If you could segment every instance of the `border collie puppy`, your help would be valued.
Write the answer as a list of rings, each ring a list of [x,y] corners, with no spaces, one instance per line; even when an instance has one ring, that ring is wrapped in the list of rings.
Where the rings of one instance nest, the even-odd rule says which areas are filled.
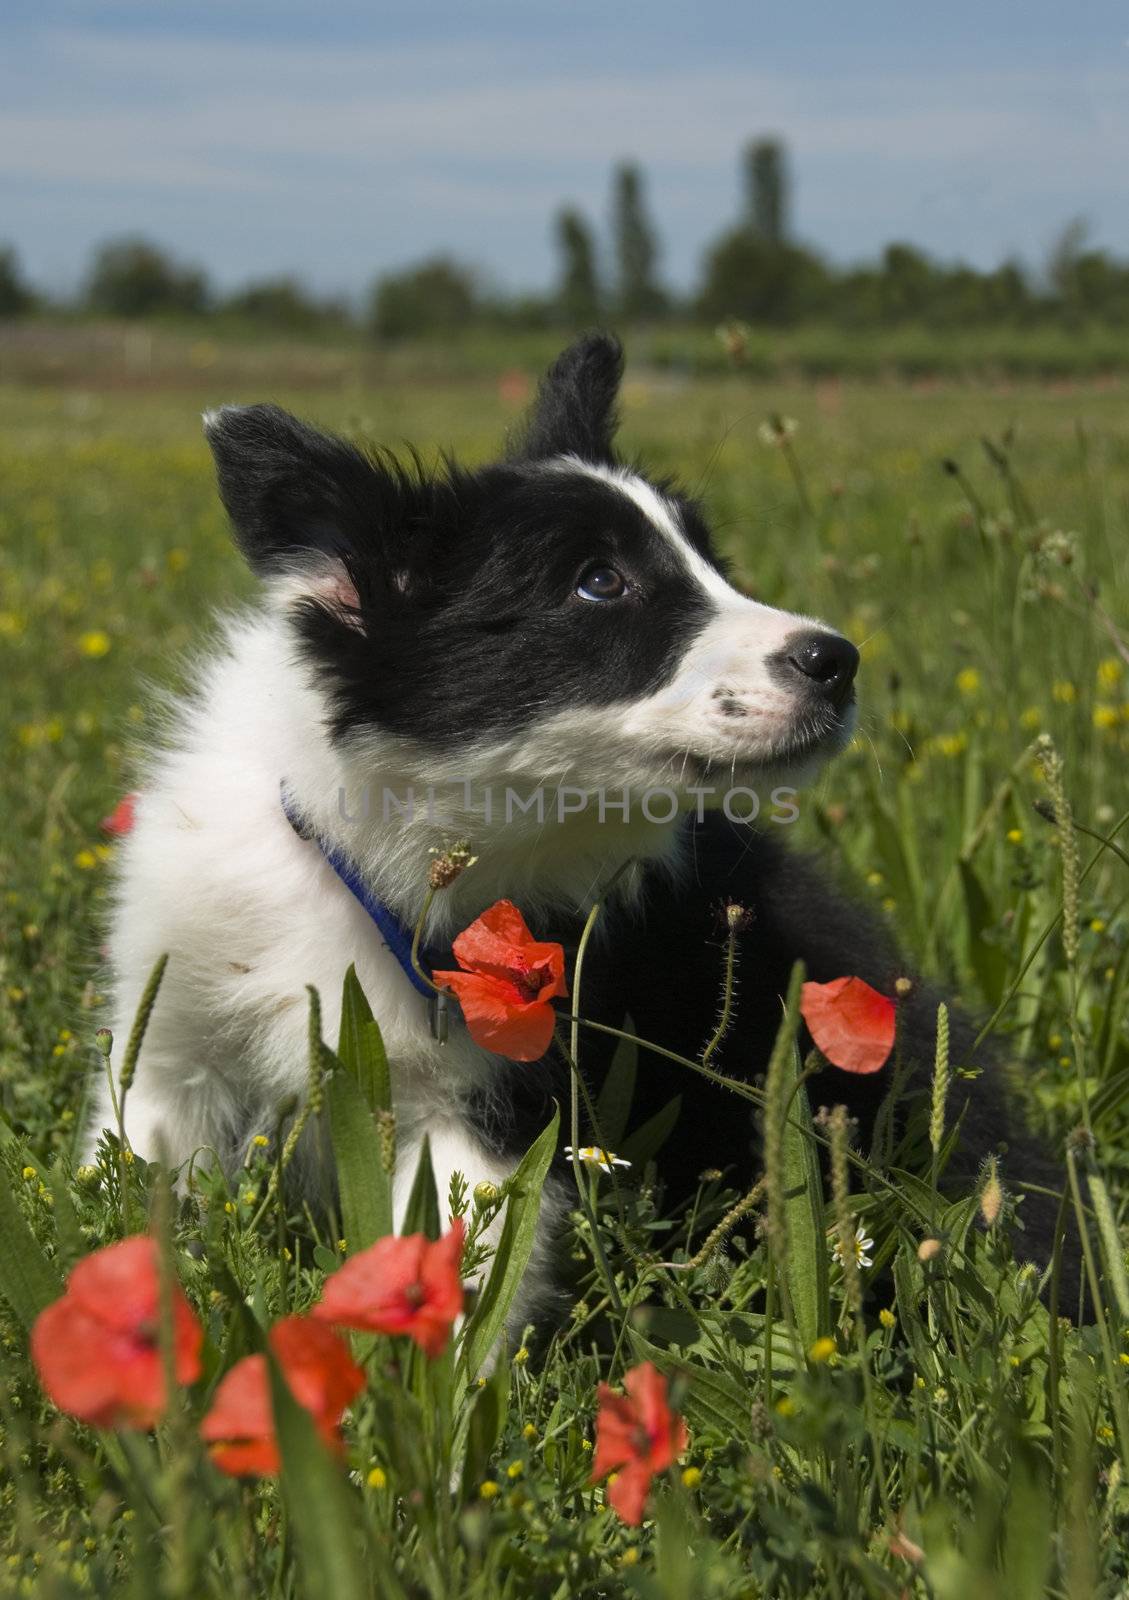
[[[435,898],[422,938],[433,967],[452,968],[451,938],[498,898],[516,902],[539,939],[574,941],[586,907],[616,880],[587,961],[581,1011],[695,1058],[712,1031],[720,977],[718,908],[736,900],[751,914],[742,942],[740,1007],[717,1066],[749,1078],[764,1068],[792,961],[801,956],[817,981],[855,973],[888,992],[903,966],[882,930],[779,844],[783,829],[732,821],[756,793],[769,817],[774,793],[806,783],[853,735],[856,648],[828,626],[747,598],[728,582],[698,504],[620,462],[612,446],[622,353],[613,338],[592,335],[565,351],[545,378],[525,429],[501,462],[472,472],[448,462],[436,473],[322,434],[269,405],[222,409],[205,420],[237,545],[262,581],[261,604],[226,621],[223,640],[144,780],[122,860],[111,938],[118,1036],[124,1038],[156,958],[170,958],[127,1105],[126,1132],[137,1153],[182,1164],[204,1151],[232,1170],[306,1076],[307,984],[319,989],[328,1038],[335,1036],[343,972],[353,962],[384,1035],[392,1065],[400,1153],[393,1201],[402,1210],[423,1136],[429,1136],[441,1200],[452,1173],[500,1183],[568,1086],[551,1057],[522,1067],[477,1048],[455,1014],[442,1042],[403,947],[422,907],[430,851],[466,837],[479,861]],[[633,1114],[641,1121],[681,1093],[682,1117],[659,1166],[671,1193],[714,1166],[748,1183],[756,1147],[747,1104],[644,1052]],[[812,1088],[812,1103],[845,1101],[866,1129],[889,1086],[888,1069],[866,1080],[828,1071]],[[908,1008],[923,1064],[931,1059],[935,1001],[918,986]],[[1002,1132],[998,1091],[988,1087],[969,1154],[978,1160]],[[598,1034],[583,1036],[580,1061],[595,1090],[610,1053]],[[310,1192],[327,1182],[311,1140],[298,1175]],[[105,1093],[96,1127],[113,1122]]]

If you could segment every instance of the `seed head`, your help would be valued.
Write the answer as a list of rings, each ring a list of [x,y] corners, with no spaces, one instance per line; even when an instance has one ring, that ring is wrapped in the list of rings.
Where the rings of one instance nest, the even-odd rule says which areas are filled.
[[[396,1162],[396,1120],[394,1112],[383,1107],[376,1114],[376,1123],[380,1158],[382,1169],[389,1174],[395,1170]]]
[[[478,858],[470,853],[469,841],[462,840],[442,851],[434,850],[430,852],[435,858],[430,865],[428,873],[428,886],[434,890],[440,890],[449,886],[468,868],[474,865]]]
[[[999,1180],[997,1166],[995,1157],[990,1157],[987,1164],[984,1182],[980,1194],[980,1216],[986,1227],[990,1229],[996,1225],[1002,1210],[1004,1199],[1004,1190]]]

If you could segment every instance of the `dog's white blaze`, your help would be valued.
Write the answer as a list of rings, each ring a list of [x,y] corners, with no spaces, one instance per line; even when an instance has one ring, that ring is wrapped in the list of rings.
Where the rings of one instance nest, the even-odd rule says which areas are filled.
[[[823,626],[814,619],[769,606],[740,594],[694,546],[680,526],[676,508],[650,484],[627,469],[591,463],[574,456],[564,456],[549,464],[553,470],[579,473],[609,486],[635,504],[715,607],[715,613],[688,648],[671,681],[647,699],[625,706],[622,731],[641,743],[692,750],[712,762],[749,761],[770,766],[784,724],[795,714],[796,700],[770,673],[768,662],[796,632]],[[721,703],[741,708],[738,715],[719,713]]]
[[[630,470],[586,462],[575,456],[566,456],[551,464],[556,470],[577,471],[611,487],[633,502],[653,526],[675,550],[683,564],[715,603],[725,608],[742,607],[755,604],[739,594],[710,563],[700,555],[679,525],[674,507],[651,485]]]

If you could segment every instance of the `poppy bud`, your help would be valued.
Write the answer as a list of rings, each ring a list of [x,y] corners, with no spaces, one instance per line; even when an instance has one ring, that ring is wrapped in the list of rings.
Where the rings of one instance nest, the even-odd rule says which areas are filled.
[[[102,1057],[108,1059],[112,1050],[113,1036],[111,1029],[103,1027],[97,1030],[94,1037],[95,1045]]]

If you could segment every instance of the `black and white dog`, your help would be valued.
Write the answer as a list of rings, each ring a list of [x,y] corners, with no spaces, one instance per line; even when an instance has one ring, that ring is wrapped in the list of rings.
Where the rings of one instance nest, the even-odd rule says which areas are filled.
[[[344,970],[354,962],[393,1061],[399,1152],[395,1198],[402,1207],[422,1136],[429,1135],[441,1197],[452,1172],[501,1183],[563,1086],[550,1060],[519,1066],[478,1049],[456,1018],[440,1043],[397,936],[418,918],[431,851],[467,837],[479,862],[436,898],[424,942],[439,951],[494,900],[515,901],[539,939],[573,941],[584,909],[620,873],[587,963],[582,1010],[694,1058],[710,1035],[720,982],[718,907],[736,900],[752,914],[742,939],[740,1008],[718,1065],[749,1078],[763,1068],[794,958],[818,981],[855,973],[888,993],[902,967],[883,930],[779,844],[782,829],[733,821],[751,802],[728,803],[732,790],[755,791],[767,815],[852,737],[857,650],[824,624],[748,599],[728,582],[697,503],[618,461],[612,444],[622,353],[613,338],[592,335],[564,352],[545,379],[523,434],[496,466],[428,472],[317,432],[274,407],[226,408],[205,418],[222,496],[240,548],[263,583],[261,606],[233,617],[169,743],[150,763],[123,856],[111,941],[118,1027],[123,1038],[156,958],[171,956],[128,1102],[125,1130],[138,1153],[183,1162],[202,1149],[236,1169],[252,1135],[272,1127],[278,1105],[306,1081],[306,985],[318,987],[331,1039]],[[706,1167],[730,1168],[741,1183],[755,1157],[746,1104],[645,1053],[634,1112],[640,1121],[682,1093],[682,1120],[661,1162],[674,1190]],[[831,1073],[812,1090],[813,1103],[845,1101],[866,1128],[888,1086],[888,1069],[870,1079]],[[1002,1133],[999,1090],[982,1082],[968,1146],[975,1161]],[[935,1001],[918,988],[908,1004],[929,1062]],[[582,1063],[597,1082],[608,1053],[588,1034]],[[1030,1150],[1016,1176],[1041,1176]]]

